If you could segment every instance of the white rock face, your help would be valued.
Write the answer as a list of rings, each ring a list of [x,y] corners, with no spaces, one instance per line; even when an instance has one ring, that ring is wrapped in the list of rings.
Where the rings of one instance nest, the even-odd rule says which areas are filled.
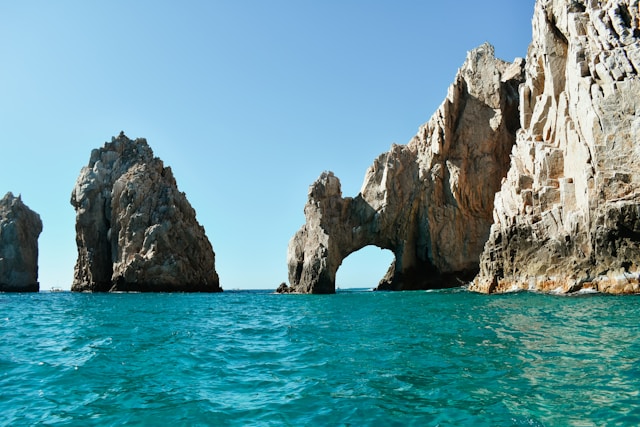
[[[638,75],[640,60],[639,3],[633,0],[585,1],[538,0],[533,20],[533,40],[527,56],[526,81],[520,88],[520,109],[522,129],[518,133],[508,175],[495,199],[494,224],[481,261],[481,271],[471,288],[483,292],[500,292],[522,289],[562,292],[571,292],[585,288],[614,293],[638,292],[640,251],[640,82]]]
[[[76,236],[78,254],[72,291],[152,291],[175,292],[221,292],[215,266],[215,255],[203,227],[197,222],[194,211],[183,192],[179,192],[170,168],[164,166],[162,161],[154,156],[145,139],[130,140],[122,132],[119,137],[92,152],[89,165],[82,169],[71,197],[71,203],[76,210]]]
[[[423,289],[459,285],[460,280],[471,280],[478,271],[478,259],[488,235],[492,220],[493,198],[509,167],[509,156],[519,124],[518,105],[518,86],[523,80],[523,59],[511,64],[495,58],[493,47],[486,44],[470,52],[450,88],[446,99],[433,116],[407,145],[393,145],[390,151],[379,156],[366,173],[361,193],[354,198],[342,198],[339,179],[331,173],[324,173],[310,188],[305,211],[306,223],[290,241],[288,253],[289,281],[291,286],[279,290],[307,293],[335,293],[335,275],[343,259],[351,253],[369,245],[391,250],[395,255],[395,260],[379,287],[383,289]]]
[[[38,273],[38,238],[43,228],[42,222],[39,215],[27,207],[22,201],[21,196],[15,197],[10,191],[0,201],[0,292],[39,292]]]

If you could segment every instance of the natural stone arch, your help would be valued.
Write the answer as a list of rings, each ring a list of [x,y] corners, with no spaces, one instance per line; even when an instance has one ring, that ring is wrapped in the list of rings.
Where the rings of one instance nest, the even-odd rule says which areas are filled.
[[[396,259],[377,289],[396,290],[427,289],[455,286],[472,279],[478,271],[479,256],[488,237],[492,222],[493,198],[508,170],[510,153],[519,127],[518,88],[523,79],[524,60],[518,60],[511,64],[495,58],[493,47],[486,44],[470,52],[443,104],[407,145],[392,145],[390,151],[379,156],[367,171],[361,191],[356,197],[342,197],[339,179],[331,172],[325,172],[310,187],[305,212],[306,222],[290,241],[288,252],[289,288],[282,286],[279,290],[285,292],[316,293],[334,293],[336,271],[346,256],[368,245],[372,245],[391,250]]]
[[[401,222],[402,212],[417,212],[419,217],[425,216],[418,198],[413,201],[408,200],[403,209],[387,207],[378,211],[361,196],[342,198],[340,180],[331,172],[324,172],[309,189],[309,201],[305,209],[308,221],[291,240],[289,246],[289,281],[298,285],[294,291],[305,293],[334,293],[337,270],[347,256],[367,246],[372,245],[392,251],[395,259],[377,288],[387,290],[410,290],[443,287],[443,276],[434,264],[429,243],[429,223],[424,221]],[[459,276],[469,280],[475,275],[476,270],[473,265],[468,268],[463,267],[456,270]]]
[[[298,291],[314,293],[334,293],[336,273],[343,260],[350,254],[368,245],[373,245],[394,251],[390,242],[374,241],[371,236],[379,236],[379,218],[373,208],[360,196],[343,198],[339,179],[331,172],[324,172],[318,180],[309,189],[309,201],[305,209],[305,214],[310,219],[290,242],[288,255],[289,263],[289,278],[292,283],[309,283],[313,286]]]

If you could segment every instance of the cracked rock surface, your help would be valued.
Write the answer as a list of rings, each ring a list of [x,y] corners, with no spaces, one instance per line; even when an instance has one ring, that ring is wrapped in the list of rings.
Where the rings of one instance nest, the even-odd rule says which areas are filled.
[[[396,258],[377,288],[395,290],[424,289],[458,286],[462,281],[471,280],[478,271],[478,259],[488,235],[492,221],[493,199],[509,166],[509,157],[519,125],[518,102],[518,86],[522,82],[524,61],[520,58],[512,64],[495,58],[493,46],[485,44],[469,52],[442,105],[407,145],[393,145],[390,151],[379,156],[367,171],[361,191],[356,197],[343,197],[339,179],[330,172],[325,172],[311,185],[304,210],[306,222],[290,241],[288,251],[289,286],[280,286],[279,292],[320,293],[334,293],[337,268],[348,255],[368,245],[373,245],[393,251]]]
[[[527,55],[526,80],[520,89],[521,124],[507,177],[495,199],[494,224],[481,259],[481,270],[470,289],[486,293],[525,290],[566,293],[589,289],[609,293],[634,293],[640,291],[640,82],[638,75],[640,60],[639,3],[631,0],[580,1],[539,0],[536,4],[533,22],[533,39]]]
[[[39,292],[38,273],[38,238],[43,228],[42,222],[39,215],[27,207],[23,202],[21,196],[15,196],[9,191],[0,201],[0,292]]]
[[[76,211],[76,238],[78,254],[71,291],[105,292],[109,291],[200,292],[217,292],[221,290],[215,267],[215,254],[202,226],[196,221],[196,214],[183,193],[179,191],[170,168],[155,156],[144,138],[131,140],[122,133],[101,148],[93,151],[88,165],[82,168],[71,197],[71,203]]]

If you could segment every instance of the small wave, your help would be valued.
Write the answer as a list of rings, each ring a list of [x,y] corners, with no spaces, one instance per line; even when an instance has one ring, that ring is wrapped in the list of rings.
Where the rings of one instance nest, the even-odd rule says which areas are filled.
[[[582,288],[576,292],[574,294],[581,295],[600,294],[600,292],[595,289],[591,288]]]

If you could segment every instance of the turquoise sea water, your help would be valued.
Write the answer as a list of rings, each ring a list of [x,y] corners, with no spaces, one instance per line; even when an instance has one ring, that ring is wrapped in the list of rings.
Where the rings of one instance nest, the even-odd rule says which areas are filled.
[[[524,293],[495,296],[479,295],[460,290],[433,292],[340,292],[335,295],[274,295],[268,292],[227,292],[220,294],[79,294],[64,293],[0,294],[0,425],[124,425],[301,426],[305,425],[384,426],[541,426],[640,425],[640,297],[585,296],[563,297]]]

